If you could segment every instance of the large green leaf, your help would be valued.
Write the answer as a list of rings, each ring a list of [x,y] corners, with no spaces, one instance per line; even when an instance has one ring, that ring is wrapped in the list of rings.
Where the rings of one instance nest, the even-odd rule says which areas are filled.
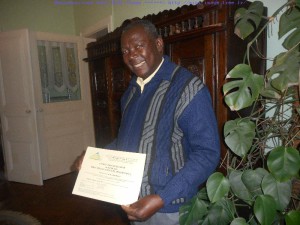
[[[285,13],[281,15],[280,19],[279,28],[279,33],[278,31],[279,38],[283,37],[286,34],[291,31],[292,31],[285,39],[283,43],[283,45],[286,49],[290,49],[294,46],[300,43],[300,9],[295,7],[291,9],[286,11]],[[295,29],[294,30],[294,31],[291,30]]]
[[[236,196],[244,201],[250,205],[252,204],[252,195],[242,181],[241,177],[243,173],[243,172],[238,170],[234,170],[230,172],[229,176],[229,180],[231,189],[235,196]]]
[[[299,225],[300,223],[300,211],[298,210],[293,210],[291,211],[290,211],[286,214],[285,219],[286,225]]]
[[[245,171],[244,171],[241,178],[244,184],[247,188],[251,194],[251,195],[255,197],[259,195],[263,194],[261,187],[261,183],[263,179],[264,175],[260,173],[255,171],[256,170],[247,170]]]
[[[251,147],[255,136],[255,123],[250,120],[251,119],[243,118],[238,118],[234,120],[227,121],[224,126],[224,130],[225,142],[230,149],[236,154],[241,157],[243,157],[247,154]]]
[[[281,146],[276,148],[271,151],[269,157],[268,155],[267,164],[269,169],[271,173],[278,181],[283,182],[288,180],[295,176],[299,173],[300,165],[300,156],[298,150],[294,148],[290,147],[285,147]]]
[[[232,201],[227,199],[221,199],[221,200],[213,204],[207,215],[207,216],[201,224],[202,225],[228,225],[234,218],[235,209],[234,205]]]
[[[266,83],[266,86],[261,90],[260,94],[264,97],[272,99],[280,99],[282,96],[280,92],[276,89],[273,87],[272,87],[270,83]]]
[[[231,80],[224,84],[223,88],[223,92],[225,97],[225,101],[229,108],[233,111],[237,111],[244,108],[251,106],[256,99],[259,95],[260,91],[264,86],[263,77],[260,75],[253,73],[250,66],[245,64],[238,64],[227,74],[226,78]]]
[[[206,216],[208,209],[208,203],[202,199],[207,195],[205,194],[206,190],[207,189],[203,189],[199,191],[197,195],[192,198],[189,202],[184,205],[180,207],[179,212],[180,217],[179,218],[180,225],[192,225],[199,222],[204,216]]]
[[[292,51],[281,53],[280,54],[276,56],[273,66],[270,69],[266,74],[266,76],[272,81],[270,81],[272,86],[276,89],[282,92],[284,92],[288,87],[296,85],[299,85],[299,69],[300,57],[300,53],[297,49],[297,48]],[[276,74],[275,78],[271,78],[275,74]]]
[[[299,45],[300,41],[300,28],[298,28],[298,29],[294,31],[289,35],[285,39],[282,45],[287,49],[289,50],[290,49],[297,45]]]
[[[228,179],[221,173],[219,172],[217,172],[213,174],[208,178],[206,186],[207,190],[207,193],[210,200],[213,203],[220,200],[222,198],[226,196],[227,196],[228,192],[229,192],[230,186]]]
[[[255,1],[249,6],[248,10],[244,8],[240,8],[236,10],[234,18],[235,28],[234,33],[242,39],[244,39],[250,35],[251,33],[257,29],[260,23],[262,17],[263,11],[263,4],[259,1]]]
[[[239,218],[235,218],[230,224],[231,225],[249,225],[244,218],[238,217]]]
[[[275,201],[272,196],[266,195],[261,195],[257,197],[257,198],[254,205],[254,212],[255,216],[261,225],[271,225],[274,220],[276,213],[276,205]]]
[[[292,189],[292,184],[290,180],[285,182],[280,182],[275,179],[270,173],[263,178],[262,183],[262,188],[265,195],[269,195],[273,197],[276,202],[276,206],[277,210],[283,211],[288,205],[290,201]]]

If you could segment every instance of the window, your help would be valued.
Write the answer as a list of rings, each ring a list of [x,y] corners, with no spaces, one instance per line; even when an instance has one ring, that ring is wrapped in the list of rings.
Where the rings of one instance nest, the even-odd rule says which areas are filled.
[[[77,46],[75,43],[55,42],[39,40],[37,42],[40,71],[42,91],[43,101],[44,103],[48,103],[66,101],[79,100],[81,99],[79,70],[78,65]]]

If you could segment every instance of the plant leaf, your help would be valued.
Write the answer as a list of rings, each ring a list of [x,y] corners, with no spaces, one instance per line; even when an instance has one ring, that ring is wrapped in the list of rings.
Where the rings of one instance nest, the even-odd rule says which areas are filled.
[[[229,108],[233,111],[237,111],[244,108],[251,106],[256,99],[259,95],[260,91],[263,87],[264,84],[262,75],[254,74],[252,71],[250,66],[245,64],[238,64],[227,74],[226,79],[234,79],[229,81],[223,85],[223,92],[225,97],[225,101]]]
[[[201,224],[204,225],[227,225],[235,218],[233,217],[235,210],[235,206],[234,208],[233,202],[227,199],[221,199],[221,200],[213,204],[210,210],[209,211],[207,216]]]
[[[290,147],[285,147],[281,146],[272,150],[269,155],[267,161],[267,165],[271,173],[275,178],[277,180],[281,182],[287,181],[288,180],[295,176],[299,173],[300,165],[300,156],[298,150],[294,148]]]
[[[242,39],[244,39],[250,35],[251,33],[257,29],[260,23],[262,17],[263,11],[263,5],[260,1],[255,1],[248,7],[248,11],[244,8],[239,8],[235,13],[234,20],[235,26],[234,33]]]
[[[229,192],[230,186],[228,179],[221,173],[219,172],[215,172],[217,173],[214,173],[208,178],[206,186],[207,188],[207,193],[210,200],[213,203],[220,200],[221,199],[226,196],[227,196],[228,192]]]
[[[263,179],[264,175],[255,171],[256,170],[245,170],[242,175],[241,178],[244,184],[247,188],[252,196],[256,197],[257,196],[263,194],[261,187],[261,183]]]
[[[296,29],[288,35],[285,39],[283,43],[283,45],[286,49],[290,49],[294,46],[300,43],[300,12],[299,8],[295,7],[292,8],[288,9],[286,12],[281,15],[279,25],[279,30],[278,34],[279,38],[283,37],[286,34],[292,30]]]
[[[285,219],[286,225],[299,225],[300,223],[300,211],[298,210],[291,210],[293,211],[288,212],[285,217]]]
[[[299,85],[299,69],[300,57],[300,53],[297,49],[297,48],[292,51],[281,53],[280,54],[276,56],[273,66],[270,69],[266,74],[267,77],[271,79],[270,81],[272,86],[276,89],[282,92],[283,92],[289,87],[295,85]],[[277,77],[273,79],[272,76],[275,74],[279,75]]]
[[[264,97],[274,99],[280,99],[281,97],[281,95],[279,91],[272,87],[270,83],[266,83],[266,85],[260,92],[260,94]]]
[[[238,170],[234,170],[230,172],[229,177],[230,186],[232,191],[236,196],[244,201],[250,205],[252,204],[251,199],[252,201],[252,195],[242,181],[241,177],[243,173],[243,172]]]
[[[243,118],[238,118],[234,120],[227,121],[224,126],[224,130],[225,142],[230,149],[237,155],[241,157],[243,157],[247,154],[251,147],[255,136],[255,123],[250,120],[251,119]]]
[[[180,225],[192,225],[199,222],[204,216],[206,216],[208,209],[208,203],[201,198],[206,195],[204,192],[207,190],[203,189],[199,191],[197,195],[192,198],[189,202],[184,205],[180,207],[179,212],[180,217],[179,218]]]
[[[245,222],[247,221],[243,218],[239,217],[237,218],[236,218],[229,224],[232,225],[247,225],[249,224]]]
[[[288,205],[290,201],[292,189],[292,184],[291,180],[284,182],[278,182],[270,173],[263,178],[262,182],[262,186],[263,192],[265,195],[269,195],[273,197],[276,202],[276,206],[277,210],[283,211]]]
[[[261,195],[259,196],[258,196],[254,204],[254,212],[255,216],[261,225],[271,225],[274,220],[276,213],[276,205],[275,201],[272,196],[266,195]]]
[[[288,50],[293,48],[294,46],[299,45],[300,41],[300,30],[298,27],[298,29],[294,31],[286,37],[282,45],[287,49],[288,49]]]

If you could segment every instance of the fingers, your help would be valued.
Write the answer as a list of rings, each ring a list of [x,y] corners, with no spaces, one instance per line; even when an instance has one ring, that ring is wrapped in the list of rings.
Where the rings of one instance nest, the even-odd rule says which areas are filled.
[[[79,171],[81,168],[82,163],[85,153],[85,152],[84,150],[82,154],[81,152],[81,155],[77,157],[72,166],[71,165],[71,170],[74,171]]]
[[[134,220],[136,221],[140,219],[138,218],[135,216],[134,215],[134,211],[133,213],[134,209],[129,205],[121,205],[122,208],[126,213],[129,220]]]
[[[127,213],[129,219],[131,220],[135,220],[144,221],[148,219],[149,218],[161,208],[162,208],[164,203],[163,202],[161,198],[157,195],[149,195],[140,199],[136,202],[131,204],[132,205],[125,205],[121,206],[123,210]]]

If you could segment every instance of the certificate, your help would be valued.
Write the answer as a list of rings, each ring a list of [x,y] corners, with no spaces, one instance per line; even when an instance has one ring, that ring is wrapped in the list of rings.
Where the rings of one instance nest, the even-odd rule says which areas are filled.
[[[73,194],[120,205],[127,205],[137,201],[139,195],[143,174],[146,156],[146,154],[119,151],[88,147],[83,160],[81,167],[73,189]]]

